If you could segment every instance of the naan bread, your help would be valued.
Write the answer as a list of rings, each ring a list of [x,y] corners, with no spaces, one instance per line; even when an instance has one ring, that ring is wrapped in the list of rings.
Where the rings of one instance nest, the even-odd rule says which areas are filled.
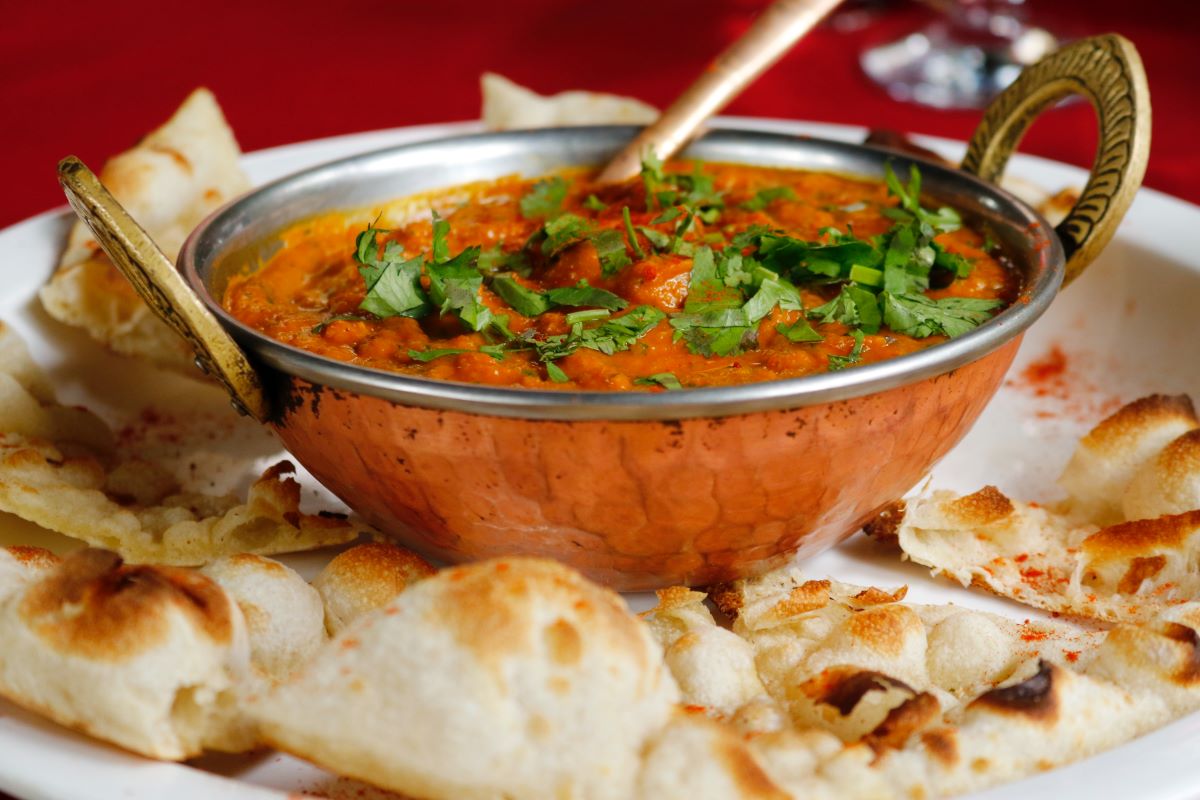
[[[1110,621],[1145,621],[1176,604],[1200,597],[1200,428],[1188,397],[1151,396],[1131,403],[1100,423],[1082,439],[1059,481],[1070,495],[1060,506],[1049,508],[1013,500],[991,486],[965,497],[936,491],[895,509],[867,529],[884,539],[895,538],[906,557],[966,585],[975,585],[1040,608]]]
[[[253,746],[253,731],[239,718],[235,686],[249,670],[249,651],[244,624],[237,607],[214,582],[192,571],[163,567],[125,565],[115,553],[85,548],[66,557],[60,565],[43,568],[0,602],[0,695],[30,710],[89,735],[154,758],[178,760],[196,755],[207,748],[236,752]]]
[[[349,541],[370,530],[338,515],[300,513],[300,484],[287,477],[295,468],[286,460],[268,469],[249,489],[246,499],[181,492],[178,483],[161,465],[124,456],[113,446],[113,436],[102,420],[85,410],[62,406],[45,393],[44,379],[13,332],[0,323],[0,477],[0,508],[51,530],[118,553],[131,562],[195,565],[238,552],[265,554],[296,551]]]
[[[1186,396],[1151,395],[1131,402],[1099,423],[1083,437],[1058,482],[1069,495],[1064,510],[1073,517],[1101,526],[1132,519],[1145,518],[1167,512],[1130,516],[1123,513],[1122,500],[1135,475],[1176,438],[1200,427],[1191,399]]]
[[[1016,623],[1006,618],[947,606],[900,605],[885,591],[804,579],[793,569],[724,587],[716,595],[722,606],[737,615],[733,628],[748,636],[772,630],[772,638],[758,641],[795,655],[806,652],[849,664],[825,667],[802,683],[804,660],[778,688],[791,698],[792,727],[747,735],[698,715],[678,716],[652,740],[643,763],[639,797],[822,798],[841,800],[951,796],[981,790],[1078,760],[1117,745],[1200,708],[1200,610],[1200,603],[1176,606],[1144,626],[1122,625],[1106,635],[1060,623]],[[919,668],[899,654],[919,640],[913,617],[923,623],[929,692],[920,692],[887,673],[857,668],[855,661],[880,665],[891,652],[894,665],[911,672]],[[675,590],[651,618],[688,616],[680,605],[696,605],[696,595]],[[797,715],[797,694],[821,701]],[[954,702],[939,707],[933,695],[954,694]],[[832,711],[823,718],[810,712],[822,705]],[[874,713],[862,716],[859,706],[874,705]],[[794,648],[783,647],[788,635],[797,640]],[[858,732],[847,729],[856,715]]]
[[[514,558],[450,568],[409,587],[384,608],[361,618],[331,642],[299,674],[258,703],[258,714],[269,742],[342,774],[413,796],[457,799],[570,797],[624,800],[632,795],[643,743],[670,717],[678,693],[652,639],[618,596],[554,562]]]
[[[798,569],[788,568],[723,587],[713,595],[718,605],[733,618],[733,631],[752,644],[759,675],[772,697],[786,709],[793,725],[823,728],[850,742],[875,734],[886,721],[893,739],[898,731],[922,727],[1011,677],[1028,660],[1041,657],[1062,664],[1086,664],[1102,635],[1062,623],[1033,621],[1019,623],[1002,616],[950,606],[901,604],[905,591],[854,586],[829,580],[807,580]]]
[[[732,717],[744,706],[757,700],[769,703],[770,699],[757,673],[754,650],[745,640],[728,630],[717,625],[711,613],[704,604],[705,594],[682,587],[672,587],[658,592],[658,606],[642,616],[664,652],[664,660],[680,689],[683,704],[722,717]],[[764,709],[757,709],[759,715],[766,713]]]
[[[415,553],[388,542],[369,542],[351,548],[333,558],[311,584],[319,593],[324,606],[325,625],[329,635],[334,636],[346,629],[358,617],[385,606],[410,585],[435,573],[435,568]]]
[[[584,91],[570,91],[550,96],[542,96],[495,73],[484,73],[481,77],[481,87],[483,98],[482,119],[486,127],[493,130],[502,130],[597,124],[648,124],[658,117],[658,110],[634,98]]]
[[[254,554],[243,553],[225,557],[205,566],[200,572],[220,585],[238,606],[246,623],[251,652],[251,661],[267,678],[277,680],[286,678],[310,660],[325,642],[324,611],[319,593],[296,572],[280,562]]]
[[[187,235],[204,217],[251,186],[238,164],[240,150],[212,93],[202,88],[193,92],[166,124],[150,133],[132,149],[107,161],[99,178],[170,259],[176,257]],[[67,324],[85,329],[92,337],[118,353],[139,358],[197,376],[190,347],[150,311],[102,251],[84,224],[76,221],[56,273],[39,293],[44,307],[51,316]]]

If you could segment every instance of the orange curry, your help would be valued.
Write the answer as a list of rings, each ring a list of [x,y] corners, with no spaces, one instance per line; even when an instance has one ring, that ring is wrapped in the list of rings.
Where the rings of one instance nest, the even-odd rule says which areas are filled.
[[[923,207],[918,172],[881,181],[797,170],[681,161],[643,166],[642,180],[624,185],[595,185],[579,170],[536,180],[508,178],[429,197],[434,212],[393,229],[349,225],[343,214],[301,222],[283,233],[284,247],[256,272],[231,279],[223,303],[237,319],[289,345],[352,364],[439,379],[515,387],[653,391],[744,383],[808,375],[875,362],[926,348],[977,327],[1013,300],[1020,278],[985,236],[964,226],[953,209]]]

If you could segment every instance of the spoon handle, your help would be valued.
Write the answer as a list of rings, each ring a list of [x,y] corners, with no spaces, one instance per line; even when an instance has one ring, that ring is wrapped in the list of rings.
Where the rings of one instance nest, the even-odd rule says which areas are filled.
[[[650,125],[605,166],[597,179],[602,182],[624,182],[638,174],[643,156],[650,150],[664,160],[674,155],[695,135],[700,126],[775,62],[842,0],[777,0],[760,15],[746,32],[715,59],[693,83]]]

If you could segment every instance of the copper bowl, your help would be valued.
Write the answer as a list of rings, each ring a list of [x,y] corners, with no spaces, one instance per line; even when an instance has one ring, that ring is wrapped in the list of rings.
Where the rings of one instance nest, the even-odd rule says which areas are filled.
[[[428,557],[453,562],[517,553],[554,557],[620,590],[643,590],[670,584],[707,584],[765,571],[793,556],[819,553],[857,529],[883,505],[905,493],[966,433],[1001,383],[1025,330],[1047,309],[1064,279],[1068,250],[1082,261],[1121,215],[1140,179],[1137,152],[1119,166],[1117,188],[1092,183],[1069,223],[1091,225],[1082,237],[1068,226],[1056,231],[1020,200],[969,172],[920,161],[925,190],[992,233],[1025,277],[1019,300],[980,328],[947,343],[885,362],[798,379],[661,393],[550,392],[445,382],[349,365],[282,344],[232,318],[218,303],[230,276],[251,268],[280,246],[276,234],[292,222],[327,211],[367,208],[401,196],[514,173],[540,174],[563,166],[599,164],[635,135],[632,127],[593,127],[485,134],[400,146],[331,163],[264,186],[215,213],[190,236],[178,263],[187,283],[247,357],[263,388],[262,415],[294,455],[315,477],[378,528]],[[717,130],[696,141],[684,155],[701,159],[882,176],[886,161],[905,171],[911,158],[865,146],[758,132]],[[1008,149],[988,153],[991,136],[986,129],[972,143],[976,172],[1001,171]],[[1031,119],[1048,101],[994,113],[1006,125],[1021,113]],[[1102,131],[1102,157],[1118,133]],[[1087,211],[1098,196],[1105,202],[1100,215]]]

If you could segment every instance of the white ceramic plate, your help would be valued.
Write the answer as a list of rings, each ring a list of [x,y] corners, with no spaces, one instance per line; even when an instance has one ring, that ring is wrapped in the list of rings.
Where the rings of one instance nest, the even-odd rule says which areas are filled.
[[[1044,500],[1054,496],[1053,480],[1079,434],[1120,403],[1151,392],[1189,392],[1200,399],[1200,339],[1196,322],[1200,304],[1200,208],[1153,191],[1142,190],[1110,248],[1028,334],[1011,376],[968,437],[933,470],[933,486],[969,491],[991,482],[1018,496]],[[0,316],[23,335],[68,402],[88,404],[121,429],[123,438],[159,456],[175,458],[180,475],[201,489],[217,474],[221,489],[248,479],[219,468],[233,456],[249,452],[267,459],[279,450],[273,440],[252,424],[229,421],[220,392],[108,355],[82,335],[48,319],[36,301],[36,289],[51,272],[72,218],[56,209],[0,232]],[[332,776],[295,759],[273,753],[244,757],[209,757],[183,765],[148,761],[76,735],[0,701],[0,789],[29,800],[98,800],[110,798],[280,798],[308,793],[335,798],[391,796]],[[1200,717],[1199,713],[1124,746],[1074,765],[993,790],[978,797],[1038,800],[1068,796],[1121,797],[1166,800],[1200,797]],[[953,602],[1023,618],[1034,615],[1028,608],[931,579],[923,569],[880,553],[860,535],[805,566],[810,575],[885,586],[908,583],[910,601]],[[394,144],[474,130],[474,122],[383,131],[286,146],[248,155],[244,165],[258,183],[323,161]],[[1041,159],[1017,156],[1009,172],[1051,190],[1082,185],[1086,175],[1079,169]],[[730,118],[722,124],[861,141],[862,129],[795,122]],[[35,543],[63,550],[71,542],[0,513],[0,544]],[[1066,358],[1064,372],[1036,383],[1023,377],[1028,366],[1056,350]],[[309,575],[329,556],[318,552],[288,560]],[[922,141],[952,158],[961,153],[962,144],[941,140]],[[305,478],[309,501],[325,492]]]

